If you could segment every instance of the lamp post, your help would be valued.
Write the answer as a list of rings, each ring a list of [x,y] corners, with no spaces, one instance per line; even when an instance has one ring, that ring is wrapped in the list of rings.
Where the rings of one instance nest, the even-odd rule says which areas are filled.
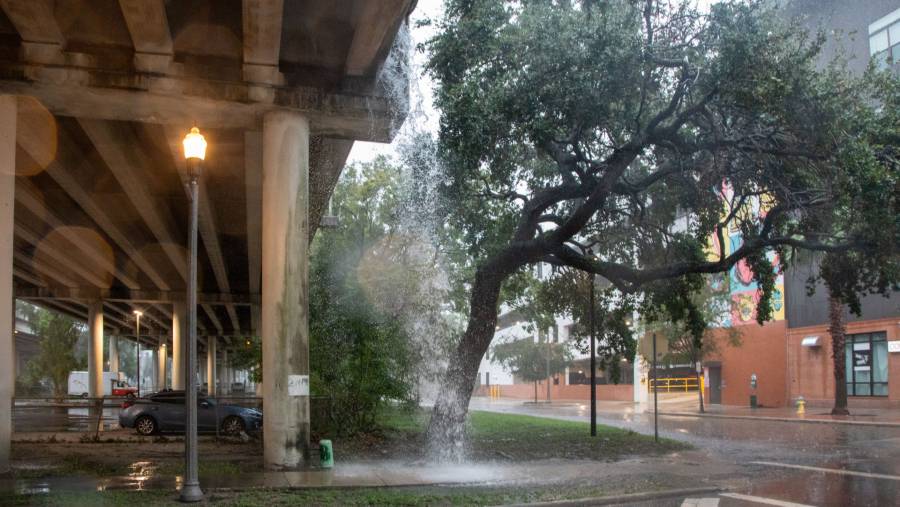
[[[141,389],[140,360],[140,321],[142,314],[142,312],[138,310],[134,310],[135,320],[135,334],[137,347],[137,375],[136,373],[137,381],[137,396],[140,397]]]
[[[197,127],[193,127],[183,140],[184,154],[186,160],[189,178],[190,194],[189,243],[189,273],[187,291],[188,315],[188,344],[187,351],[185,397],[185,475],[180,495],[181,502],[200,502],[203,498],[203,493],[200,487],[198,477],[197,429],[197,380],[196,376],[197,364],[196,322],[197,318],[197,289],[196,285],[197,271],[198,183],[202,162],[205,158],[207,143]]]
[[[589,315],[590,365],[590,399],[591,403],[590,428],[590,433],[593,438],[597,435],[597,427],[596,406],[597,402],[596,395],[596,365],[595,342],[595,275],[589,272],[590,280],[590,295],[589,299],[590,303]]]

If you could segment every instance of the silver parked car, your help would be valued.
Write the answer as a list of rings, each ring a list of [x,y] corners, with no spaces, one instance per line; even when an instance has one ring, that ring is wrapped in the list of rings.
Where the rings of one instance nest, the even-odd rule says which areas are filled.
[[[124,428],[135,428],[140,435],[147,435],[170,432],[174,433],[183,432],[185,428],[185,391],[163,391],[146,397],[124,401],[119,417],[119,425]],[[197,423],[199,432],[215,432],[217,428],[223,433],[233,435],[256,432],[262,428],[262,413],[255,409],[220,403],[211,398],[198,396],[198,412]]]

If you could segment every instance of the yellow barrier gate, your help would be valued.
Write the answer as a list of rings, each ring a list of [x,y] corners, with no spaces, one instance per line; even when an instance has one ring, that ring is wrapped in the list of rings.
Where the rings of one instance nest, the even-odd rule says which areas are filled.
[[[658,386],[659,392],[678,392],[688,392],[692,390],[703,390],[702,382],[698,382],[698,377],[672,377],[668,378],[650,379],[648,387],[649,392],[653,392]]]

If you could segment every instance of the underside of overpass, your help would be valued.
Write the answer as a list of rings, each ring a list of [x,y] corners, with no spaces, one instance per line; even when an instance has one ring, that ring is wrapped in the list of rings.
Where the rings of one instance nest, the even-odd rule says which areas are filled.
[[[308,398],[288,395],[287,376],[308,374],[307,299],[307,251],[354,140],[388,142],[406,114],[406,100],[378,79],[415,0],[0,0],[0,243],[0,305],[10,309],[0,314],[0,403],[9,407],[14,377],[12,303],[19,298],[88,321],[92,336],[89,357],[93,372],[103,365],[103,334],[134,339],[134,310],[142,311],[142,344],[173,351],[173,387],[183,386],[187,255],[189,193],[181,140],[193,125],[199,127],[209,144],[200,185],[199,215],[198,334],[201,349],[225,351],[248,335],[262,336],[263,350],[266,464],[273,467],[297,466],[308,449]],[[10,433],[9,411],[0,412],[0,471],[7,468]]]

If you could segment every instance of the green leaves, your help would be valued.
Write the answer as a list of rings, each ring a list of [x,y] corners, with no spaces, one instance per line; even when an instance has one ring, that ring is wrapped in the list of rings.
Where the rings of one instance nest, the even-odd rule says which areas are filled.
[[[591,267],[626,292],[642,293],[680,319],[694,318],[689,295],[700,288],[695,275],[728,271],[740,258],[746,258],[763,293],[757,314],[761,321],[771,317],[770,296],[774,289],[774,269],[765,252],[774,248],[785,259],[786,249],[843,250],[865,245],[876,271],[846,285],[889,287],[897,269],[890,257],[900,239],[897,166],[900,135],[900,87],[895,76],[871,71],[864,76],[851,76],[841,61],[823,62],[820,57],[825,34],[808,34],[800,23],[767,1],[727,1],[714,4],[707,15],[686,2],[499,2],[487,0],[449,0],[438,34],[427,45],[431,55],[429,70],[437,82],[436,103],[442,111],[438,149],[446,168],[448,223],[477,266],[502,257],[509,260],[503,271],[528,276],[521,268],[539,261],[586,270],[585,245],[605,264]],[[744,247],[735,255],[708,258],[705,250],[712,235],[740,230]],[[507,281],[502,301],[516,303],[537,293],[519,279]]]
[[[45,380],[49,382],[56,397],[65,397],[68,391],[68,379],[70,372],[85,367],[85,361],[75,355],[76,344],[84,330],[82,324],[67,316],[22,302],[17,302],[17,309],[24,314],[35,335],[40,338],[38,354],[27,363],[25,375],[28,383],[33,385]]]

